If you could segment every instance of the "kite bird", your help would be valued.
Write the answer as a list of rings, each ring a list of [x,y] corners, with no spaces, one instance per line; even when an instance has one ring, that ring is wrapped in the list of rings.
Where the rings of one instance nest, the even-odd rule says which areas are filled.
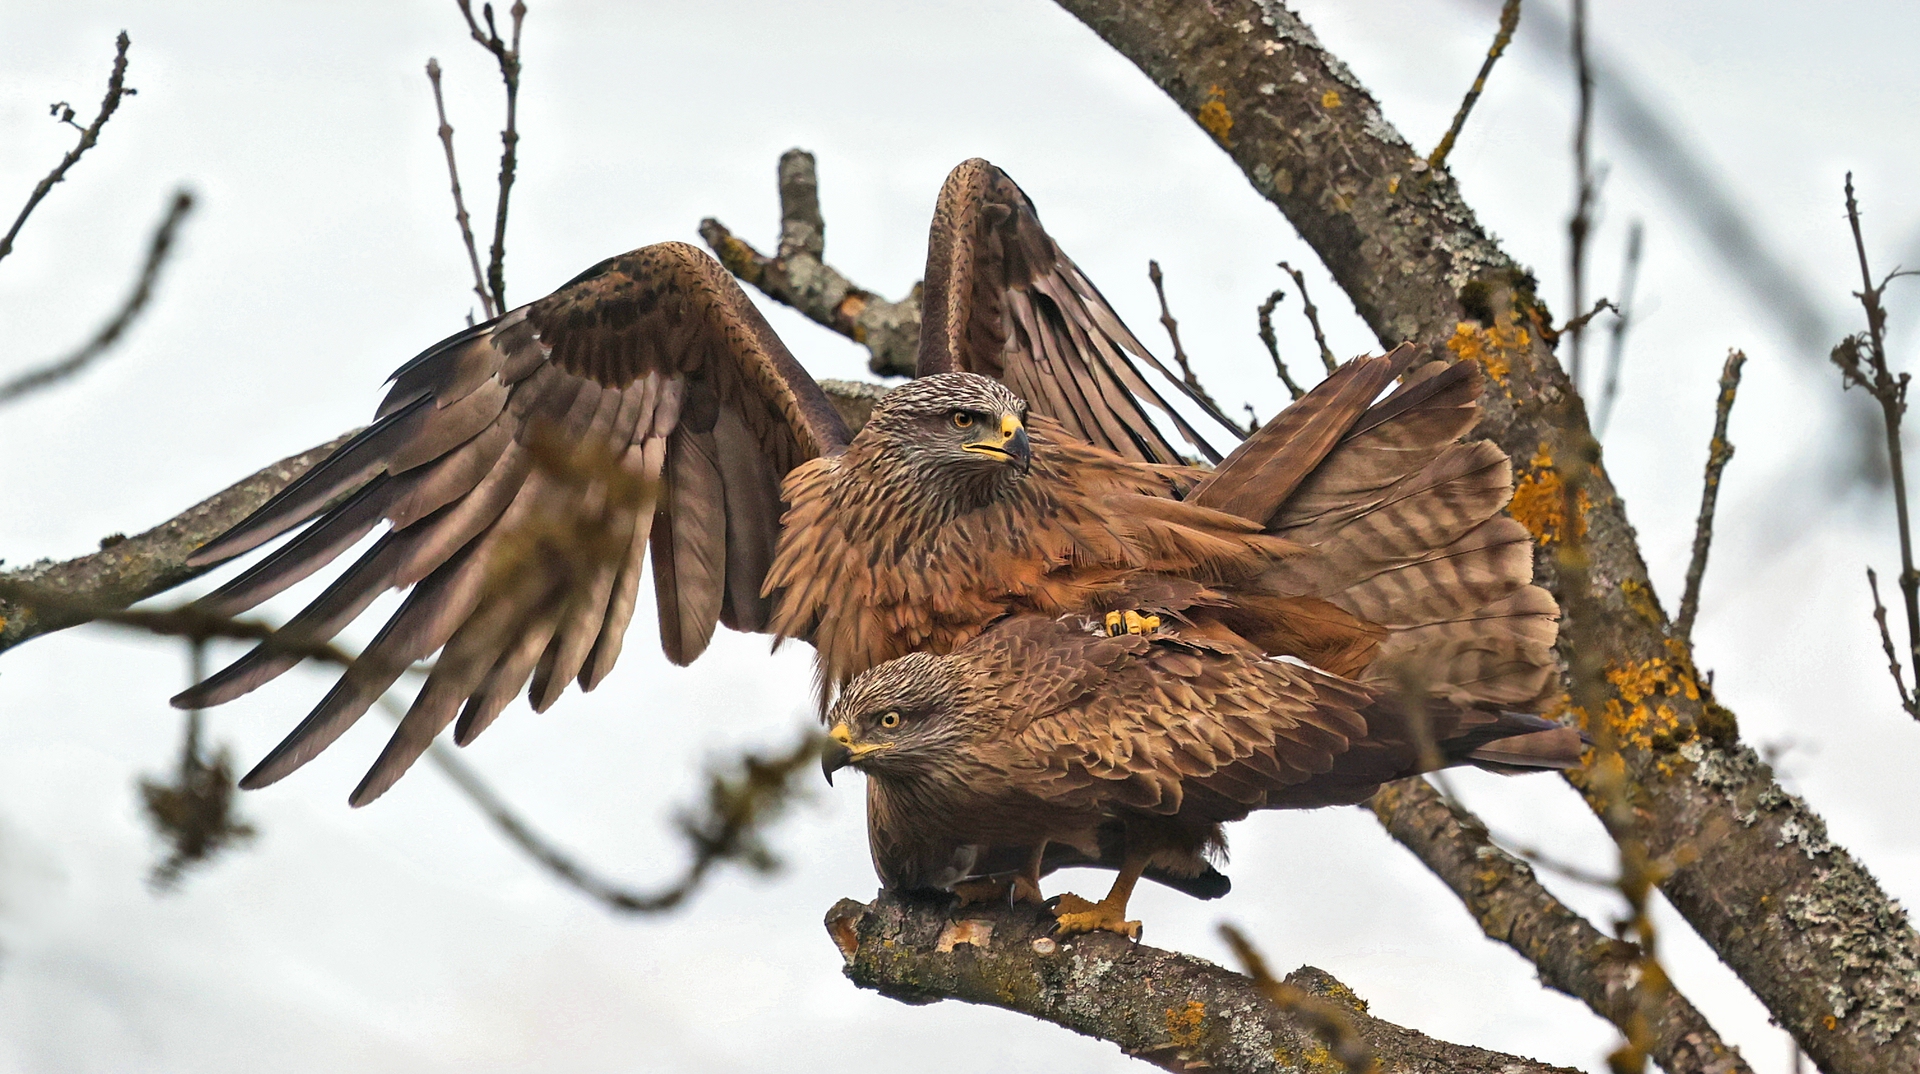
[[[1141,570],[1212,585],[1248,576],[1293,547],[1235,516],[1179,501],[1200,479],[1147,415],[1154,406],[1209,460],[1218,457],[1135,370],[1134,357],[1162,369],[1044,229],[1024,193],[997,168],[973,159],[948,176],[931,229],[917,380],[889,394],[855,437],[721,265],[685,243],[659,243],[601,262],[549,296],[443,340],[400,368],[373,424],[188,561],[199,567],[233,558],[298,529],[294,537],[200,601],[212,614],[242,613],[322,568],[385,522],[386,532],[272,639],[173,699],[180,708],[215,706],[260,687],[330,640],[388,589],[411,588],[398,611],[313,710],[240,784],[253,789],[282,779],[331,744],[416,662],[440,653],[406,717],[350,801],[359,806],[382,794],[450,723],[461,745],[481,733],[523,687],[536,710],[553,704],[570,680],[592,690],[615,665],[650,559],[664,653],[682,665],[704,652],[718,623],[817,646],[823,702],[860,671],[912,651],[950,651],[1005,614],[1090,611]]]
[[[1399,389],[1369,408],[1372,395],[1413,348],[1386,359],[1356,359],[1257,433],[1190,493],[1182,508],[1224,508],[1293,546],[1245,576],[1208,584],[1140,571],[1103,600],[1126,610],[1104,617],[1026,614],[1006,618],[951,651],[909,654],[857,675],[835,703],[825,772],[851,765],[867,773],[869,835],[876,871],[889,889],[951,888],[976,898],[980,887],[1037,900],[1041,875],[1067,865],[1102,865],[1120,874],[1099,904],[1064,895],[1056,911],[1063,933],[1108,930],[1138,937],[1139,925],[1124,916],[1133,885],[1143,875],[1207,899],[1228,888],[1207,860],[1225,849],[1221,825],[1261,808],[1303,808],[1364,801],[1386,781],[1462,763],[1508,772],[1579,765],[1581,734],[1535,715],[1558,686],[1552,651],[1558,608],[1532,580],[1532,541],[1523,526],[1501,512],[1512,492],[1509,460],[1490,442],[1459,442],[1473,422],[1481,380],[1477,365],[1433,362],[1410,371]]]

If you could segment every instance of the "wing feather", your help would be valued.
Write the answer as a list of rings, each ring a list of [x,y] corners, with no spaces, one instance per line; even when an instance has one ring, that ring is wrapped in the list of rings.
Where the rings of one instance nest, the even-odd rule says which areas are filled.
[[[271,640],[174,700],[183,706],[207,705],[237,697],[298,663],[301,651],[328,641],[387,589],[413,587],[400,609],[321,703],[247,778],[250,787],[280,779],[330,744],[415,661],[445,649],[412,709],[352,801],[359,805],[383,792],[457,714],[462,742],[481,731],[533,675],[532,701],[544,709],[572,679],[587,689],[605,679],[620,651],[650,547],[663,608],[662,645],[677,662],[697,657],[721,620],[746,630],[765,629],[768,604],[759,596],[781,513],[779,479],[801,462],[845,449],[848,434],[837,413],[721,265],[689,245],[668,242],[606,260],[548,297],[429,347],[397,370],[373,424],[229,532],[195,553],[195,564],[217,563],[308,524],[290,543],[205,598],[204,607],[228,613],[250,607],[310,575],[387,521],[390,530]]]

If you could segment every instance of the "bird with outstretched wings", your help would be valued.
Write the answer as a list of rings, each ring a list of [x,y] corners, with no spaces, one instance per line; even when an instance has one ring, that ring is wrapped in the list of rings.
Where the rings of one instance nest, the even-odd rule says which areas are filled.
[[[1510,462],[1494,444],[1461,440],[1474,424],[1483,377],[1474,362],[1411,364],[1415,347],[1381,358],[1356,358],[1250,438],[1176,504],[1179,512],[1212,511],[1243,523],[1247,539],[1203,572],[1133,571],[1088,611],[1011,614],[950,649],[909,654],[859,673],[836,700],[824,770],[864,770],[873,863],[886,886],[1039,899],[1039,879],[1056,868],[1088,864],[1118,871],[1111,893],[1097,904],[1066,895],[1055,908],[1062,932],[1139,931],[1125,912],[1134,884],[1144,876],[1204,899],[1224,895],[1229,885],[1208,861],[1226,847],[1222,826],[1255,810],[1363,802],[1384,782],[1460,763],[1509,772],[1578,766],[1582,735],[1537,715],[1558,690],[1555,601],[1532,580],[1532,535],[1502,510],[1513,492]],[[1376,404],[1374,397],[1402,371],[1403,383]]]
[[[241,783],[270,785],[327,748],[415,663],[440,653],[400,727],[350,800],[360,805],[383,793],[450,723],[464,745],[524,689],[536,710],[552,705],[570,681],[592,690],[616,664],[650,562],[663,649],[678,664],[700,656],[718,624],[819,645],[824,698],[858,672],[908,651],[952,648],[1009,611],[1078,608],[1138,568],[1193,572],[1223,549],[1275,544],[1255,531],[1211,533],[1212,520],[1144,517],[1119,531],[1107,523],[1113,497],[1170,504],[1198,479],[1149,414],[1156,409],[1204,456],[1218,457],[1142,378],[1134,360],[1159,366],[1043,228],[1026,196],[1001,171],[978,159],[957,167],[944,186],[930,237],[918,379],[889,395],[855,437],[720,264],[691,246],[667,242],[604,260],[549,296],[439,342],[399,369],[372,425],[189,560],[209,566],[294,535],[199,602],[212,614],[242,613],[319,570],[384,524],[384,534],[271,639],[174,699],[181,708],[221,704],[261,686],[337,635],[385,591],[408,589],[401,607],[313,710]]]

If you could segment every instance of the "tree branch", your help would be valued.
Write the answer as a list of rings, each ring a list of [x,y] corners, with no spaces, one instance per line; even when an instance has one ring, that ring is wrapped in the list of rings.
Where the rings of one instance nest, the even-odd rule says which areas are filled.
[[[885,896],[868,905],[844,898],[827,915],[825,926],[844,957],[844,972],[855,984],[912,1005],[954,999],[1015,1011],[1117,1044],[1124,1052],[1170,1070],[1324,1074],[1333,1058],[1307,1019],[1278,1012],[1254,980],[1197,958],[1133,943],[1110,933],[1056,940],[1049,913],[1027,906],[950,916],[942,905]],[[1285,980],[1319,1007],[1335,1009],[1377,1061],[1378,1074],[1495,1074],[1540,1074],[1567,1069],[1473,1047],[1447,1043],[1373,1017],[1349,988],[1318,969],[1302,967]]]
[[[494,229],[487,275],[494,308],[497,312],[507,310],[504,280],[504,239],[507,223],[511,188],[516,175],[517,133],[517,99],[521,69],[520,35],[527,10],[523,0],[516,0],[509,11],[512,22],[510,39],[503,39],[496,28],[492,4],[483,2],[482,12],[486,27],[484,32],[474,17],[470,0],[456,0],[473,39],[495,57],[501,72],[506,92],[506,119],[501,135],[503,148],[500,167]]]
[[[1258,335],[1271,357],[1277,375],[1296,401],[1305,394],[1305,390],[1293,380],[1285,363],[1278,351],[1276,335],[1272,325],[1272,315],[1279,302],[1285,298],[1285,291],[1276,288],[1257,309]]]
[[[1311,300],[1306,285],[1303,272],[1295,269],[1286,261],[1281,261],[1277,265],[1293,279],[1301,298],[1303,313],[1311,328],[1324,366],[1328,376],[1334,372],[1338,364],[1328,345],[1317,316],[1318,310]]]
[[[116,54],[110,74],[107,89],[96,117],[86,128],[81,129],[79,140],[52,171],[36,185],[28,200],[4,236],[0,236],[0,260],[11,253],[15,239],[34,210],[50,191],[97,141],[101,130],[120,105],[124,97],[136,94],[137,90],[124,86],[130,37],[123,31],[116,36]],[[52,105],[52,113],[63,123],[73,125],[74,111],[64,101]]]
[[[184,189],[175,193],[167,212],[153,234],[144,264],[133,288],[114,315],[98,330],[90,340],[68,356],[0,383],[0,406],[33,392],[46,388],[77,375],[114,345],[145,308],[173,245],[179,226],[193,207],[193,196]]]
[[[1746,357],[1742,351],[1731,349],[1724,365],[1717,398],[1715,423],[1705,470],[1701,505],[1679,613],[1673,628],[1673,635],[1691,647],[1691,633],[1698,610],[1702,582],[1713,535],[1713,523],[1722,473],[1735,452],[1727,436],[1729,420]]]
[[[454,129],[447,120],[441,85],[441,71],[436,58],[430,58],[425,68],[431,85],[439,123],[437,134],[443,146],[449,172],[452,196],[456,211],[456,219],[474,278],[474,290],[481,302],[485,319],[491,320],[501,312],[495,305],[493,295],[488,291],[486,278],[481,268],[468,212],[465,205],[457,169],[457,161],[453,143]]]
[[[1461,131],[1474,105],[1484,90],[1486,82],[1494,66],[1510,43],[1516,30],[1520,15],[1521,0],[1504,0],[1495,38],[1474,81],[1462,101],[1448,130],[1427,159],[1428,168],[1437,170],[1442,168]]]
[[[0,581],[45,590],[63,600],[59,607],[38,607],[0,592],[0,653],[39,635],[89,621],[81,607],[123,608],[181,584],[208,569],[187,567],[185,560],[190,553],[236,523],[348,439],[350,433],[262,469],[156,527],[131,538],[114,535],[102,540],[101,551],[63,562],[46,561],[0,573]]]
[[[698,230],[715,254],[734,275],[822,325],[869,348],[869,369],[880,376],[912,376],[915,371],[920,319],[920,289],[917,283],[907,296],[896,303],[857,286],[824,261],[824,222],[819,206],[815,158],[807,150],[791,149],[781,155],[777,172],[782,222],[778,256],[768,258],[712,217],[702,220]]]
[[[1637,978],[1633,968],[1638,956],[1632,945],[1608,937],[1544,888],[1527,864],[1493,844],[1483,823],[1475,816],[1448,804],[1426,781],[1415,779],[1388,784],[1367,804],[1389,833],[1423,862],[1462,902],[1487,936],[1508,946],[1537,966],[1542,984],[1579,1000],[1603,1018],[1616,1022],[1623,1016]],[[1669,1074],[1750,1074],[1750,1068],[1681,993],[1668,989],[1653,1019],[1653,1058]]]
[[[1583,407],[1540,330],[1552,323],[1529,274],[1488,238],[1446,174],[1435,174],[1383,117],[1363,86],[1278,0],[1217,0],[1206,7],[1173,0],[1058,0],[1142,70],[1198,123],[1206,107],[1235,116],[1231,143],[1221,147],[1313,247],[1383,345],[1421,339],[1439,355],[1479,361],[1490,375],[1478,434],[1494,440],[1521,463],[1514,513],[1547,547],[1565,527],[1584,526],[1592,586],[1587,609],[1610,697],[1596,719],[1615,720],[1649,851],[1658,858],[1694,841],[1702,831],[1722,831],[1660,885],[1671,903],[1829,1074],[1920,1068],[1920,943],[1902,911],[1853,857],[1829,841],[1819,815],[1779,788],[1757,756],[1739,742],[1734,720],[1697,678],[1684,646],[1670,636],[1620,501],[1598,461],[1590,466],[1581,511],[1565,514],[1552,462],[1589,435]],[[1540,557],[1538,578],[1568,604],[1550,555]]]

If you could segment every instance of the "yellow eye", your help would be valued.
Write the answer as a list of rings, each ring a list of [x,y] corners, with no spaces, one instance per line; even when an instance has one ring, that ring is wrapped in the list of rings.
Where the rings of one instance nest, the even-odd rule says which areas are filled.
[[[898,713],[890,711],[882,715],[879,719],[879,723],[882,728],[889,729],[895,728],[902,722]]]
[[[956,411],[950,416],[953,426],[960,429],[966,429],[973,426],[975,419],[971,413],[964,411]]]

